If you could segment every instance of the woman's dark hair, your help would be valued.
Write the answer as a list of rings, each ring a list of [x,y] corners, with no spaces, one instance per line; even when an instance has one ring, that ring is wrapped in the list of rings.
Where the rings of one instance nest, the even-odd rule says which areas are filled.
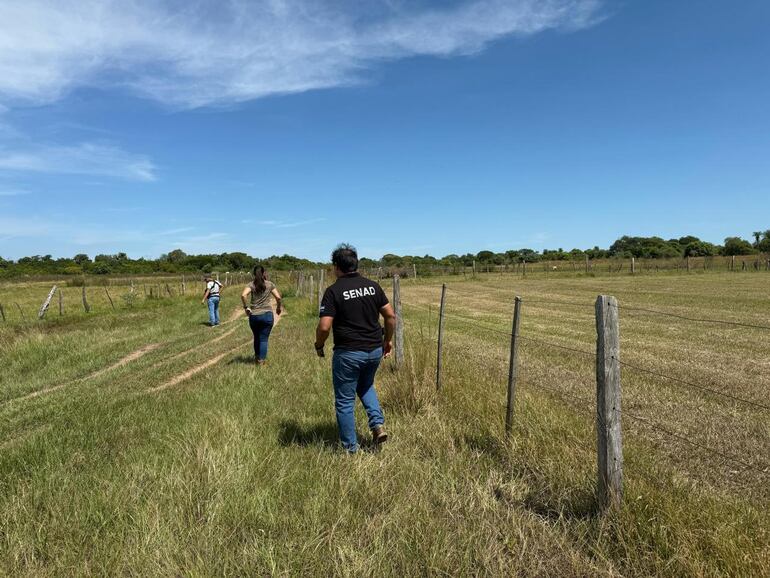
[[[356,249],[351,244],[343,243],[336,247],[332,254],[332,263],[340,269],[344,273],[351,273],[357,271],[358,267],[358,257]]]
[[[255,289],[257,293],[261,293],[265,291],[266,285],[265,281],[266,277],[265,270],[263,266],[257,265],[252,269],[253,278],[253,282]]]

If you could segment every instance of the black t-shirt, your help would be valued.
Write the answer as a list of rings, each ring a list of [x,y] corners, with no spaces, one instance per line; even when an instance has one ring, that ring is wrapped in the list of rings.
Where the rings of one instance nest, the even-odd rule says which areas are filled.
[[[380,309],[390,302],[378,283],[354,273],[340,278],[325,291],[319,313],[320,317],[333,317],[334,349],[361,351],[372,351],[383,345],[382,327],[379,322]]]

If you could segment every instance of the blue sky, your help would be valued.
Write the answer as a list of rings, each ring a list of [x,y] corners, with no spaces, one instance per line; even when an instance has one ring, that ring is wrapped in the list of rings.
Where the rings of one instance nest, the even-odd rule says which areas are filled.
[[[622,234],[674,237],[692,233],[712,242],[770,227],[770,3],[763,0],[679,2],[656,0],[454,0],[442,2],[391,0],[291,0],[206,2],[0,0],[0,255],[8,259],[35,254],[115,253],[153,257],[178,247],[190,253],[244,251],[256,256],[287,253],[322,260],[340,240],[355,243],[362,255],[459,253],[508,249],[607,246]]]

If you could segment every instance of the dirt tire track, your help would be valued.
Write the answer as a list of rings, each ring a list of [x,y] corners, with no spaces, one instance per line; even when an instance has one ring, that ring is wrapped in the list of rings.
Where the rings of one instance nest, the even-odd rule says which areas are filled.
[[[25,401],[31,399],[57,391],[71,385],[92,379],[118,368],[138,359],[161,346],[163,343],[154,343],[145,345],[123,357],[116,362],[108,366],[86,375],[64,383],[34,391],[28,394],[8,400],[0,405],[0,407],[13,402]]]
[[[229,350],[215,356],[197,365],[192,368],[174,376],[163,384],[147,389],[146,393],[154,393],[168,389],[175,386],[189,378],[219,362],[224,358],[232,354],[244,346],[252,344],[254,340],[250,339]],[[277,316],[274,311],[275,320],[274,327],[278,325],[284,314]],[[237,327],[230,330],[217,339],[221,339],[235,331]],[[236,310],[230,321],[234,321],[240,313]]]
[[[148,389],[146,393],[155,393],[172,387],[215,364],[241,348],[252,343],[251,338],[248,341],[244,342],[233,348],[215,356],[196,366],[182,373],[176,375],[166,382],[160,385]]]

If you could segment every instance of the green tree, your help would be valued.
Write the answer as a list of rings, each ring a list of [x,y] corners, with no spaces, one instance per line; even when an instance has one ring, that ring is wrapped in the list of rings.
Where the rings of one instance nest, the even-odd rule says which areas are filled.
[[[747,255],[755,253],[755,250],[751,243],[739,237],[727,237],[725,241],[723,250],[725,255],[731,256],[736,255]]]

